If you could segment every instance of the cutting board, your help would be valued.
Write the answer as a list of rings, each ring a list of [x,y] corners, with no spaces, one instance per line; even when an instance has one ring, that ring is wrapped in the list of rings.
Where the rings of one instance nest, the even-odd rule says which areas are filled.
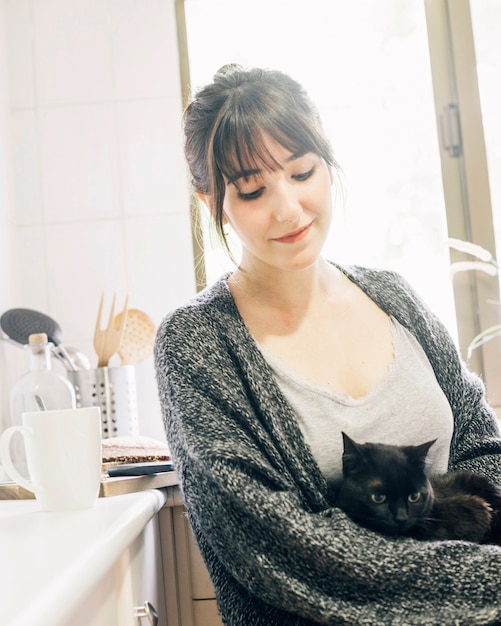
[[[176,473],[171,471],[148,475],[125,477],[112,477],[104,476],[101,482],[99,497],[106,497],[147,490],[152,489],[175,486],[179,484]],[[33,493],[14,483],[0,483],[0,500],[14,500],[35,499]]]

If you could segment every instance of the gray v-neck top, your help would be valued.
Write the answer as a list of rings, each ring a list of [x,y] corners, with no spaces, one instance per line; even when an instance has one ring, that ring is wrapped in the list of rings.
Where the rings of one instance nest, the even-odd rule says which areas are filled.
[[[436,379],[432,368],[423,350],[413,335],[391,317],[391,327],[394,352],[394,358],[383,379],[378,386],[362,397],[356,399],[346,394],[338,393],[329,386],[319,385],[305,379],[286,367],[281,360],[266,349],[261,348],[264,356],[272,369],[281,390],[295,411],[300,427],[313,455],[328,482],[340,478],[342,470],[342,430],[358,443],[375,442],[397,445],[415,445],[437,438],[428,455],[428,468],[431,473],[446,472],[453,427],[453,418],[450,406]]]

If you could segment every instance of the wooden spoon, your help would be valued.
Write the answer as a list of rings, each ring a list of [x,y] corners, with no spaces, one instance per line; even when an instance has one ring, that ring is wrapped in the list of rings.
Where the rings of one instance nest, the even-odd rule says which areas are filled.
[[[156,330],[156,326],[150,317],[142,311],[137,309],[127,309],[126,314],[125,330],[118,351],[121,358],[121,364],[126,365],[139,363],[149,358],[153,353],[153,348]],[[114,324],[116,328],[120,327],[124,313],[122,312],[115,317]]]

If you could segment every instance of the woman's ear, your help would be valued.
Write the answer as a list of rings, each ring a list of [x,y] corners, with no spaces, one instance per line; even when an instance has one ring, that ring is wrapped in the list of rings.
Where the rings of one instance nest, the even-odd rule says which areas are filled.
[[[212,207],[211,196],[208,195],[198,191],[196,193],[199,199],[202,203],[206,205],[206,206],[212,214]]]
[[[212,198],[211,196],[197,191],[196,193],[200,201],[205,204],[208,209],[209,209],[211,215],[215,220],[215,214],[214,214]],[[228,222],[226,215],[223,212],[223,224],[227,224]]]

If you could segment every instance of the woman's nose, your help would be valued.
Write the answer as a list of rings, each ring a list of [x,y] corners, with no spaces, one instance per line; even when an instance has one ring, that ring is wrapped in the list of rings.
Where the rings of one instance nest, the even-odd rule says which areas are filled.
[[[277,191],[277,195],[275,202],[274,217],[279,222],[298,222],[302,210],[301,205],[294,191],[287,185],[282,185]]]

